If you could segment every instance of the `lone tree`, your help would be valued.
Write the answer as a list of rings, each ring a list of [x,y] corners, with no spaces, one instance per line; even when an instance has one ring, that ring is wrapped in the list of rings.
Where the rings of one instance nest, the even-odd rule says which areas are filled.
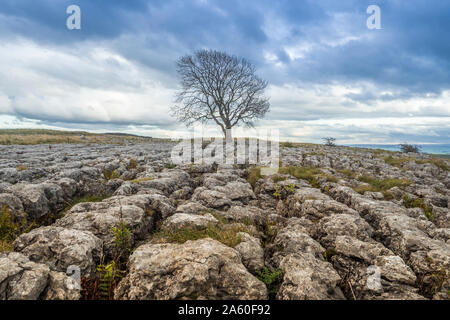
[[[321,139],[324,140],[325,145],[328,146],[332,146],[332,147],[336,146],[336,138],[330,137],[326,137]]]
[[[400,148],[401,152],[406,153],[420,153],[420,149],[422,149],[418,146],[405,143],[404,144],[400,144]]]
[[[177,60],[177,70],[181,78],[181,88],[176,97],[176,105],[171,108],[172,114],[179,121],[189,126],[196,122],[208,123],[212,121],[219,125],[227,139],[232,137],[226,134],[233,127],[240,124],[251,127],[256,119],[263,118],[270,106],[268,98],[264,97],[264,93],[267,83],[255,74],[255,68],[248,60],[222,52],[211,50],[200,50],[191,55],[186,55]]]

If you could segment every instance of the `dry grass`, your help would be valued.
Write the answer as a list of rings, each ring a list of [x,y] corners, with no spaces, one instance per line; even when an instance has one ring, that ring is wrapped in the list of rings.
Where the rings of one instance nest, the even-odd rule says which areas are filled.
[[[247,180],[252,187],[254,189],[258,180],[262,178],[261,172],[261,168],[259,167],[254,167],[250,169],[249,176],[248,174]]]
[[[342,174],[348,178],[353,179],[355,179],[357,175],[358,174],[354,171],[349,169],[340,169],[342,170],[338,170],[336,171]]]
[[[63,131],[39,129],[9,129],[11,130],[0,129],[0,145],[27,145],[50,144],[68,143],[71,144],[123,144],[128,141],[137,142],[145,142],[151,140],[151,138],[131,135],[115,134],[98,134],[79,131]]]
[[[154,178],[152,177],[143,177],[145,178],[140,178],[129,181],[132,183],[138,183],[136,184],[143,182],[154,180]]]
[[[155,234],[154,238],[161,240],[162,242],[177,243],[181,244],[190,240],[197,240],[205,238],[211,238],[220,242],[229,247],[234,247],[242,241],[241,236],[237,233],[242,232],[249,232],[248,228],[244,225],[240,224],[229,225],[225,228],[219,225],[210,224],[207,228],[200,230],[189,228],[175,229],[177,230],[167,229],[163,230]]]
[[[28,167],[24,165],[20,165],[16,167],[16,170],[20,172],[21,171],[27,170],[28,168]]]
[[[0,241],[0,253],[3,252],[8,252],[13,251],[13,246],[11,241],[1,240]]]
[[[445,171],[450,171],[450,167],[444,159],[438,158],[433,157],[428,159],[418,159],[410,157],[392,158],[394,157],[390,156],[383,159],[388,164],[399,168],[406,163],[410,162],[414,162],[418,164],[428,164],[426,163],[432,164]]]
[[[374,177],[366,175],[361,176],[357,179],[362,182],[368,183],[368,185],[359,186],[352,189],[361,194],[367,191],[378,192],[384,192],[396,186],[401,188],[407,186],[412,182],[406,179],[393,179],[395,178],[378,179]]]

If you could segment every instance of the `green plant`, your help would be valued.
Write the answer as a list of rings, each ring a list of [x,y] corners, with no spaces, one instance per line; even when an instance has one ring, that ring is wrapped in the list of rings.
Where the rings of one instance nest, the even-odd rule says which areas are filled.
[[[269,298],[270,299],[275,299],[279,288],[281,286],[284,273],[284,271],[280,269],[270,269],[265,266],[259,271],[257,271],[257,278],[265,284],[268,290]]]
[[[88,195],[88,196],[76,198],[70,201],[71,202],[66,202],[66,206],[63,210],[63,212],[66,212],[76,205],[80,203],[91,202],[100,202],[107,198],[106,196],[94,195]]]
[[[284,181],[288,178],[283,176],[278,175],[274,175],[270,177],[272,178],[270,179],[272,179],[274,183],[277,183],[281,181]]]
[[[358,178],[359,181],[364,182],[370,184],[367,186],[360,186],[352,188],[357,192],[362,194],[367,191],[378,192],[386,191],[394,187],[404,187],[409,185],[410,181],[406,179],[396,179],[394,178],[378,179],[374,177],[366,175],[363,175]]]
[[[280,199],[281,199],[280,187],[277,183],[275,186],[275,192],[273,194],[274,197]]]
[[[299,179],[307,180],[313,187],[318,188],[319,186],[317,180],[317,175],[322,174],[322,172],[319,168],[303,167],[290,166],[288,167],[280,167],[279,169],[279,173],[282,174],[288,174],[293,176]]]
[[[338,179],[334,176],[329,174],[323,173],[322,173],[317,176],[319,178],[326,179],[326,181],[336,183],[338,182]]]
[[[446,161],[442,159],[432,158],[431,159],[423,160],[416,160],[416,163],[421,164],[429,163],[432,164],[445,171],[450,171],[450,167],[448,166]]]
[[[168,169],[172,169],[176,167],[176,165],[172,163],[167,163],[163,166]]]
[[[331,262],[331,258],[337,254],[336,250],[332,249],[327,249],[327,250],[323,252],[323,256],[326,261]]]
[[[154,178],[152,177],[143,177],[145,178],[140,178],[129,181],[132,183],[136,183],[138,184],[142,182],[154,180]]]
[[[434,216],[432,212],[432,209],[426,204],[422,198],[410,198],[407,194],[403,194],[402,198],[404,202],[406,208],[421,208],[428,219],[428,220],[432,221],[434,220]]]
[[[354,179],[355,177],[356,179],[357,173],[355,171],[348,169],[341,169],[336,171],[342,174],[348,178]]]
[[[288,148],[292,148],[296,146],[291,142],[282,142],[279,144],[283,147]]]
[[[155,234],[154,237],[171,243],[183,243],[189,240],[196,240],[206,238],[211,238],[220,242],[230,247],[234,247],[242,241],[241,237],[238,232],[249,232],[247,227],[239,224],[231,225],[227,227],[219,226],[211,224],[204,229],[200,230],[192,228],[169,229],[165,229]]]
[[[263,247],[266,247],[267,244],[273,242],[278,233],[278,228],[275,223],[267,223],[264,228],[263,233],[264,234],[263,241]]]
[[[103,171],[103,175],[104,179],[108,181],[111,180],[116,179],[120,177],[120,175],[116,170],[104,169]]]
[[[15,221],[7,205],[5,205],[1,208],[0,215],[0,252],[7,251],[12,251],[12,242],[23,232],[27,229],[27,223],[25,219],[21,222]]]
[[[294,193],[295,187],[296,186],[295,183],[294,183],[284,186],[285,190],[289,193]]]
[[[114,296],[114,289],[119,281],[123,277],[124,271],[120,270],[114,260],[107,264],[101,264],[97,266],[96,271],[97,269],[98,285],[98,289],[102,298],[111,300]]]
[[[131,230],[127,227],[125,222],[122,221],[118,226],[112,227],[114,252],[113,251],[114,258],[113,256],[115,262],[119,263],[123,257],[128,255],[131,250]]]
[[[410,162],[414,160],[413,158],[407,157],[395,158],[391,156],[389,156],[384,158],[385,163],[396,167],[400,167],[404,164]]]

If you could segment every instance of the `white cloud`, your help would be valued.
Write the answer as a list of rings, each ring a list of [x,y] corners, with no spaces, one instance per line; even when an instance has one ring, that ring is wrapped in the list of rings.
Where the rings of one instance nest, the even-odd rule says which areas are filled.
[[[116,53],[102,47],[97,47],[92,44],[84,44],[73,49],[65,48],[46,47],[29,41],[22,40],[17,42],[0,44],[0,73],[9,76],[0,78],[0,113],[26,116],[30,118],[77,122],[118,122],[141,123],[163,123],[172,121],[168,114],[168,109],[172,102],[173,90],[165,87],[155,76],[157,72],[131,61]]]

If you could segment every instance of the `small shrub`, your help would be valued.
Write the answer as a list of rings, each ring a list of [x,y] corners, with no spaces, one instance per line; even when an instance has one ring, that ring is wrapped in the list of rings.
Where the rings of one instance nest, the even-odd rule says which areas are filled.
[[[265,284],[268,290],[269,298],[270,299],[275,299],[280,286],[281,286],[283,278],[284,272],[283,270],[279,269],[270,269],[265,266],[264,266],[262,270],[258,271],[257,272],[257,278]]]
[[[105,299],[110,300],[114,299],[114,290],[120,280],[125,272],[119,269],[115,261],[113,261],[107,264],[101,264],[97,266],[98,287],[97,288],[101,297],[101,298]]]
[[[24,165],[20,165],[16,167],[16,170],[20,172],[21,171],[27,170],[28,168],[28,167]]]
[[[400,151],[404,153],[420,153],[420,147],[418,146],[405,143],[400,145]]]
[[[118,264],[122,258],[127,256],[131,250],[131,230],[127,227],[125,222],[122,221],[118,226],[112,228],[113,235],[114,251],[114,262],[115,260]]]

